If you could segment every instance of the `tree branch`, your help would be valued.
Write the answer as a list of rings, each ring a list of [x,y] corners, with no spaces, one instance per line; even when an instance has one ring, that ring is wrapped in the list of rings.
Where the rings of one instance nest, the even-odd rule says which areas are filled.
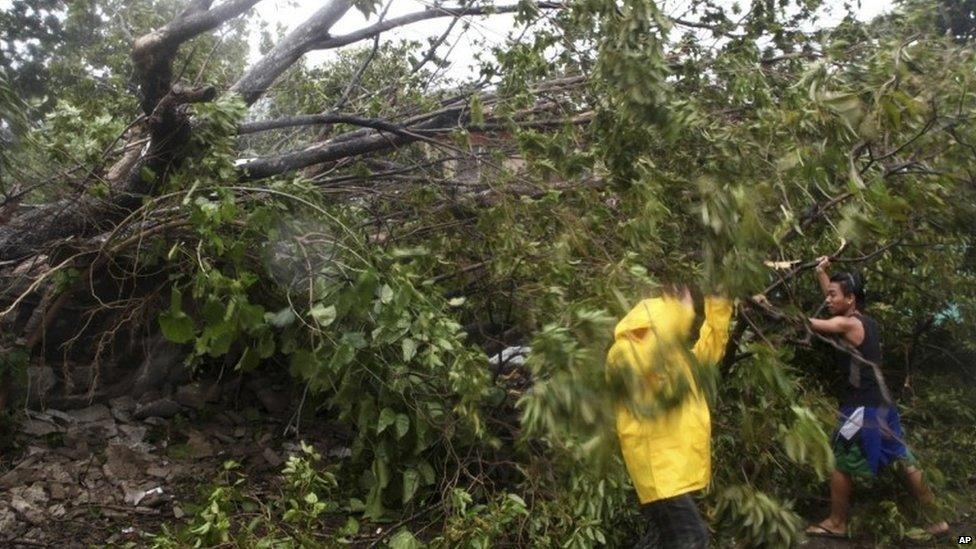
[[[439,110],[415,116],[397,125],[386,122],[349,116],[345,121],[365,128],[343,134],[321,143],[317,143],[297,151],[239,161],[238,166],[242,180],[256,180],[343,158],[391,149],[421,140],[428,141],[432,135],[446,134],[458,128],[467,127],[470,121],[468,97],[463,97]],[[259,123],[265,126],[253,131],[306,123],[311,124],[328,122],[333,115],[310,115],[282,120]],[[586,123],[593,117],[592,113],[584,112],[573,118],[554,120],[530,120],[520,125],[544,127],[551,125],[578,124]],[[540,92],[578,84],[585,80],[581,77],[574,76],[541,83],[534,90]],[[541,107],[534,107],[518,113],[524,118],[539,112],[552,110],[557,104],[547,102]],[[481,97],[487,113],[494,96]],[[502,126],[490,124],[477,126],[485,130],[503,129]]]
[[[345,35],[333,37],[327,37],[315,43],[312,49],[332,49],[370,38],[392,29],[425,20],[443,17],[458,17],[474,15],[491,15],[514,12],[519,9],[519,4],[462,8],[441,7],[432,8],[384,21]],[[557,2],[538,2],[535,6],[541,9],[563,9],[567,5]]]
[[[142,96],[141,105],[143,111],[147,116],[154,110],[158,101],[168,93],[172,80],[172,61],[180,45],[184,42],[199,34],[215,28],[224,22],[238,16],[248,10],[260,0],[229,0],[210,10],[211,0],[195,0],[172,21],[161,28],[144,35],[135,40],[131,56],[138,72]]]
[[[173,48],[201,33],[211,30],[226,21],[243,14],[261,0],[229,0],[212,9],[210,7],[212,0],[197,0],[172,21],[161,28],[153,31],[136,39],[133,48],[132,57],[137,62],[144,60],[158,52]]]
[[[445,133],[467,119],[467,104],[440,110],[438,114],[415,126],[392,126],[376,131],[357,131],[342,135],[320,144],[316,144],[299,151],[248,160],[239,164],[238,168],[243,180],[256,180],[343,158],[394,148],[425,139],[421,132],[435,129],[439,132]]]
[[[334,0],[284,39],[233,85],[230,91],[240,94],[248,104],[252,104],[263,95],[274,81],[279,76],[307,52],[315,50],[338,48],[358,41],[373,38],[386,31],[424,20],[442,17],[458,17],[472,15],[488,15],[513,12],[519,10],[519,4],[462,8],[441,7],[428,9],[385,21],[381,21],[373,25],[345,35],[332,37],[327,32],[351,6],[351,2],[344,0]],[[563,9],[565,4],[551,2],[539,2],[536,6],[542,9]]]
[[[404,129],[389,122],[383,120],[344,114],[316,114],[312,115],[302,115],[271,120],[247,123],[240,125],[238,133],[242,135],[283,128],[324,124],[346,124],[385,131],[396,132]]]
[[[345,0],[332,0],[278,43],[275,47],[244,74],[231,88],[230,92],[240,94],[249,105],[255,102],[279,76],[307,52],[314,49],[313,44],[324,35],[328,36],[328,31],[352,6],[352,2]]]

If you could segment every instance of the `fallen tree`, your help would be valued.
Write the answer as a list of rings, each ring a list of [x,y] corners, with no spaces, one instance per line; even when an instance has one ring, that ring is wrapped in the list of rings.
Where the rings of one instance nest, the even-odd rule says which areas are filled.
[[[613,317],[664,279],[691,279],[742,297],[765,290],[779,312],[766,318],[744,307],[722,371],[729,381],[716,390],[722,417],[715,494],[708,500],[728,536],[777,547],[794,540],[799,519],[786,498],[812,485],[830,466],[823,426],[830,409],[813,378],[828,371],[810,352],[789,350],[810,343],[808,332],[781,321],[813,310],[814,297],[802,283],[803,263],[846,238],[853,266],[877,271],[880,318],[892,340],[892,364],[899,364],[898,336],[911,333],[910,369],[933,320],[952,304],[960,317],[938,329],[971,339],[973,267],[970,95],[972,44],[941,35],[924,2],[863,26],[849,22],[810,33],[811,6],[774,10],[757,1],[740,20],[707,1],[680,18],[651,3],[460,3],[387,18],[388,5],[357,4],[371,19],[362,29],[341,35],[330,32],[354,3],[330,2],[267,47],[258,62],[244,67],[242,20],[257,1],[189,2],[132,37],[129,62],[116,58],[109,74],[129,71],[136,94],[110,101],[120,88],[89,102],[55,104],[22,135],[4,176],[4,221],[0,226],[1,320],[9,383],[19,369],[60,365],[62,382],[47,401],[69,406],[156,389],[189,370],[290,372],[302,389],[292,425],[319,412],[356,431],[343,488],[370,521],[444,505],[447,544],[478,538],[530,543],[595,543],[632,519],[619,463],[614,467],[610,391],[601,364]],[[480,18],[512,12],[518,30],[470,82],[448,82],[438,77],[456,33]],[[437,18],[450,19],[448,30],[423,45],[382,43],[383,32]],[[360,45],[317,69],[301,63],[305,53]],[[534,352],[523,366],[487,357],[529,342]],[[735,455],[762,456],[755,468],[739,472]],[[765,517],[766,529],[739,527],[749,514]],[[74,366],[90,367],[91,375],[69,383]],[[477,528],[488,517],[512,531]],[[468,514],[463,493],[485,504]],[[814,373],[808,377],[785,368],[795,361]],[[528,504],[538,519],[519,519]]]

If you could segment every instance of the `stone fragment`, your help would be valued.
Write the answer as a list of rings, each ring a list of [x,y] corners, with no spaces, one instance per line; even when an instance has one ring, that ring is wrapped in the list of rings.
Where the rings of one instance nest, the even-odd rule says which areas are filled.
[[[169,418],[174,416],[181,411],[180,405],[176,402],[167,398],[161,398],[147,403],[137,405],[132,417],[139,419],[145,419],[150,417]]]

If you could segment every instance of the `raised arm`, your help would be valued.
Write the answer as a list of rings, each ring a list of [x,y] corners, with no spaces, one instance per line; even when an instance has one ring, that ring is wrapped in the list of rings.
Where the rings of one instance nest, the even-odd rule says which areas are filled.
[[[729,336],[729,329],[732,313],[732,302],[727,298],[709,295],[705,300],[705,319],[700,329],[698,339],[692,349],[692,353],[700,365],[709,366],[716,364],[723,356]]]
[[[829,275],[826,271],[830,264],[829,256],[822,256],[817,259],[818,263],[815,268],[815,273],[822,292],[825,297],[827,296],[829,284]]]

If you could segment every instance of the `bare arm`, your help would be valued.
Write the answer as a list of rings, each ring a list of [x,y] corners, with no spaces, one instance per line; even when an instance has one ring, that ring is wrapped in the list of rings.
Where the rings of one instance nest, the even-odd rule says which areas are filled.
[[[827,294],[830,280],[827,271],[830,264],[829,256],[822,256],[818,258],[818,263],[814,270],[819,284],[823,294],[825,297]]]
[[[840,334],[847,335],[854,327],[854,320],[849,317],[841,316],[836,316],[829,319],[819,319],[813,318],[809,319],[812,329],[817,332],[823,334]]]

